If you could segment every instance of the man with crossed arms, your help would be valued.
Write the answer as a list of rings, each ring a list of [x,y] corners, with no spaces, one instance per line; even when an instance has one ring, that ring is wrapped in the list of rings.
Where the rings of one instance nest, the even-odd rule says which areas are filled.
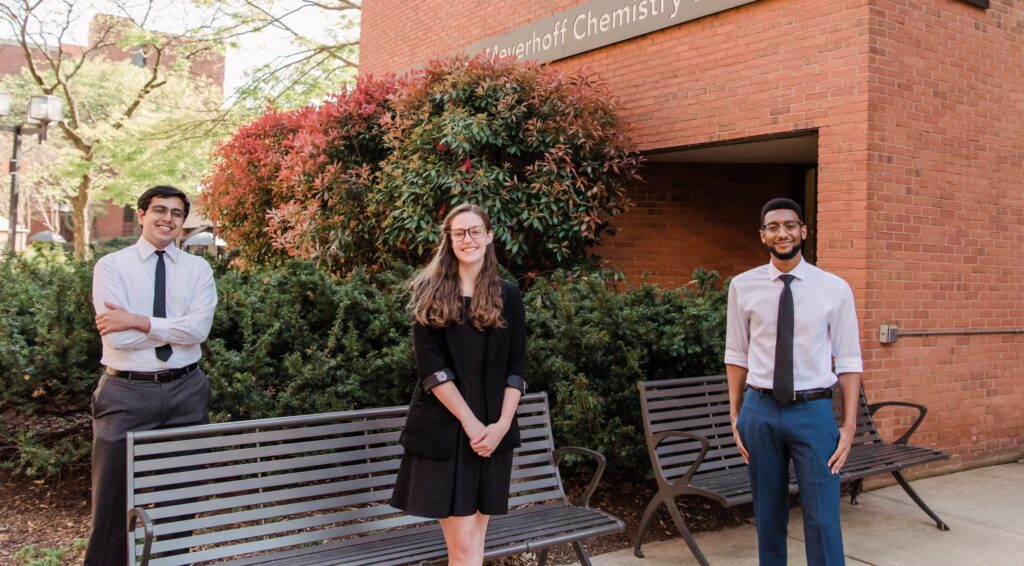
[[[787,561],[787,526],[789,514],[789,461],[793,461],[801,496],[807,561],[811,565],[841,565],[845,563],[840,523],[840,471],[849,453],[856,427],[856,413],[863,369],[853,292],[845,281],[804,261],[801,250],[807,232],[801,207],[790,199],[771,199],[762,209],[760,237],[772,256],[769,263],[734,277],[729,290],[725,361],[729,387],[730,415],[737,447],[748,464],[758,537],[759,562],[763,566],[785,565]],[[833,386],[838,382],[843,396],[844,424],[836,426],[832,405]]]
[[[93,394],[92,527],[84,563],[89,566],[117,566],[127,564],[128,543],[126,497],[126,432],[208,423],[209,381],[198,365],[201,345],[211,328],[217,297],[211,268],[206,261],[175,247],[191,206],[185,193],[171,186],[156,186],[146,191],[138,200],[137,215],[143,234],[135,245],[104,256],[94,265],[93,296],[97,327],[102,337],[104,371]]]

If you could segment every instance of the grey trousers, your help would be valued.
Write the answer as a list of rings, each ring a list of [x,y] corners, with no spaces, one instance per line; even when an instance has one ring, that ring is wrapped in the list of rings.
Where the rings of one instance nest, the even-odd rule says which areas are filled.
[[[92,528],[84,562],[85,566],[120,566],[128,563],[128,546],[126,488],[126,432],[140,431],[208,423],[209,380],[201,368],[197,368],[185,376],[169,383],[135,381],[103,374],[92,397],[93,431],[92,472]]]

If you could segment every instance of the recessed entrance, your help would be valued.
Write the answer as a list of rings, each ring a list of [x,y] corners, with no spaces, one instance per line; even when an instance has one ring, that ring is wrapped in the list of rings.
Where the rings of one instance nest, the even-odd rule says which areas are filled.
[[[817,159],[818,137],[815,130],[782,137],[756,138],[726,143],[668,149],[648,153],[642,182],[628,192],[636,207],[613,222],[621,231],[606,241],[597,252],[626,273],[627,280],[636,283],[645,272],[649,281],[664,286],[681,285],[690,280],[694,269],[700,267],[716,270],[726,278],[766,262],[769,257],[758,237],[760,207],[770,198],[785,196],[797,201],[804,208],[808,234],[803,253],[811,263],[816,259]]]

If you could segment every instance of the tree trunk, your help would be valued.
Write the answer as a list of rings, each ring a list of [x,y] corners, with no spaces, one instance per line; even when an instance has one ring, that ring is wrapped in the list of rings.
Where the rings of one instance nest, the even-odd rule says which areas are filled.
[[[73,213],[74,243],[74,256],[76,260],[83,261],[91,257],[91,251],[89,246],[90,230],[89,214],[90,194],[92,179],[89,174],[84,174],[80,181],[77,192],[71,199]]]

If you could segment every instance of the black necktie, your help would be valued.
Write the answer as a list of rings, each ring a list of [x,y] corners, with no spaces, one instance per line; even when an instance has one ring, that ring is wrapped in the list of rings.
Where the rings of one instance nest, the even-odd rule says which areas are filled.
[[[792,402],[794,390],[793,379],[794,308],[793,294],[790,285],[795,276],[785,274],[780,276],[784,283],[784,288],[780,296],[777,326],[777,332],[773,386],[773,396],[779,405],[784,406]]]
[[[155,252],[158,257],[155,274],[153,312],[153,316],[157,318],[166,318],[166,272],[164,260],[165,251],[159,250]],[[155,348],[156,356],[159,360],[166,362],[171,356],[172,352],[172,348],[168,343]]]

